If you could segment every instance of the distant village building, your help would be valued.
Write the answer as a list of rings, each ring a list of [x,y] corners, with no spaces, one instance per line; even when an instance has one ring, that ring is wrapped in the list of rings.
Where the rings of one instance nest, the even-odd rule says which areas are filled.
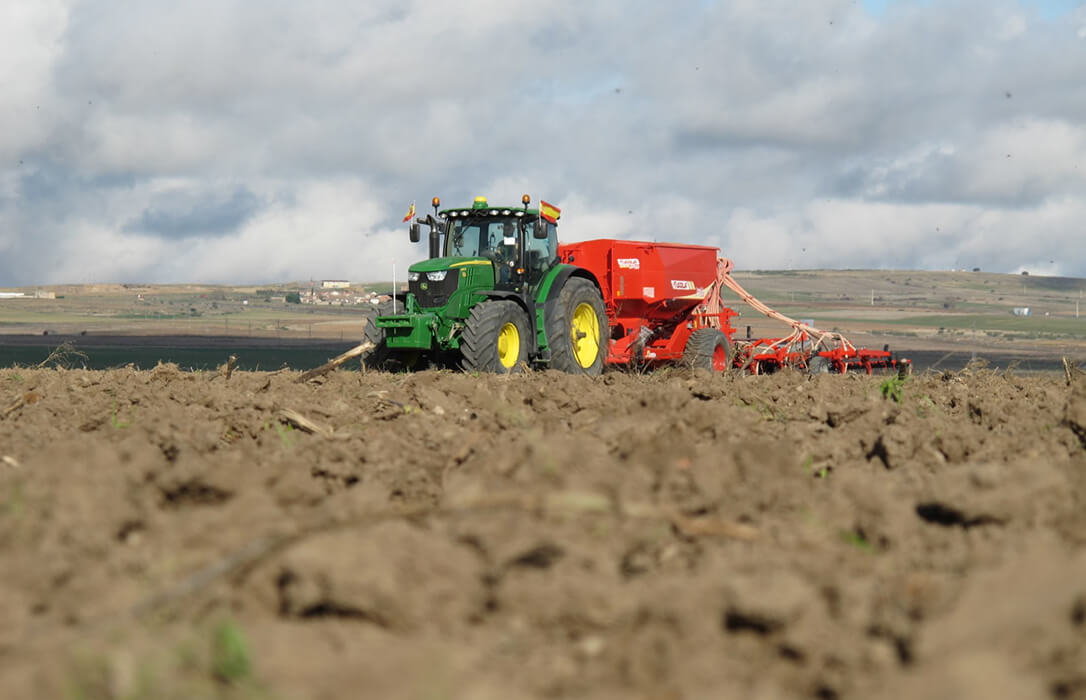
[[[350,289],[350,282],[346,280],[322,280],[321,285],[322,289]]]
[[[1030,316],[1030,307],[1017,307],[1013,309],[1014,316]]]
[[[50,299],[56,299],[56,293],[52,291],[35,290],[33,293],[29,294],[21,292],[0,292],[0,298],[17,298]]]
[[[322,281],[322,287],[303,290],[300,294],[300,303],[305,304],[332,306],[345,306],[362,304],[368,302],[376,295],[372,292],[353,291],[349,288],[328,288],[324,286],[329,282],[337,281]]]

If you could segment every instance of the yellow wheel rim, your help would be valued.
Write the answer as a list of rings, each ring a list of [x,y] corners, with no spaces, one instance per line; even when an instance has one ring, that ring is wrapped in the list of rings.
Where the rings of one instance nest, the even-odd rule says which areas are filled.
[[[497,345],[499,361],[504,368],[509,369],[513,368],[516,364],[519,358],[520,352],[520,341],[519,332],[516,325],[512,322],[508,322],[503,325],[499,331]]]
[[[574,357],[582,368],[589,368],[595,363],[599,354],[600,344],[600,332],[599,321],[595,310],[592,305],[586,302],[578,305],[574,311],[571,324],[571,338]]]

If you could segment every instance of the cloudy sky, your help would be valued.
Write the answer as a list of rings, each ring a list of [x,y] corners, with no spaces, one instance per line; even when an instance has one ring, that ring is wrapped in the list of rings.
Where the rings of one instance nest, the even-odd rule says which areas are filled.
[[[14,0],[0,4],[0,286],[72,282],[271,282],[314,278],[387,279],[394,259],[401,270],[425,251],[409,244],[401,217],[414,199],[422,212],[433,194],[454,205],[481,193],[494,202],[516,202],[524,191],[562,206],[562,238],[623,237],[719,245],[739,268],[960,268],[1086,276],[1086,9],[1072,0],[468,0],[189,0]]]

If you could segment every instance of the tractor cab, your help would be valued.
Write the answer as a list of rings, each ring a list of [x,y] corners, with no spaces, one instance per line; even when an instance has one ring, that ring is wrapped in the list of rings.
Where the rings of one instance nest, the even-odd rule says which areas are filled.
[[[419,223],[430,226],[430,259],[412,266],[411,271],[424,272],[423,267],[432,271],[436,264],[448,268],[489,264],[493,272],[493,289],[525,295],[537,289],[547,271],[558,262],[557,225],[540,217],[540,210],[528,208],[529,200],[525,194],[522,207],[491,207],[484,197],[477,197],[470,208],[443,210],[411,224],[411,240],[420,240]],[[435,211],[441,203],[436,197],[434,203]]]

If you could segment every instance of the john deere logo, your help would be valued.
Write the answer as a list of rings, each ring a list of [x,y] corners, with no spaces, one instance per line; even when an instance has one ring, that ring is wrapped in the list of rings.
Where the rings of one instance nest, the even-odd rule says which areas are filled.
[[[428,289],[428,285],[425,281],[420,284],[420,288],[424,290]]]

